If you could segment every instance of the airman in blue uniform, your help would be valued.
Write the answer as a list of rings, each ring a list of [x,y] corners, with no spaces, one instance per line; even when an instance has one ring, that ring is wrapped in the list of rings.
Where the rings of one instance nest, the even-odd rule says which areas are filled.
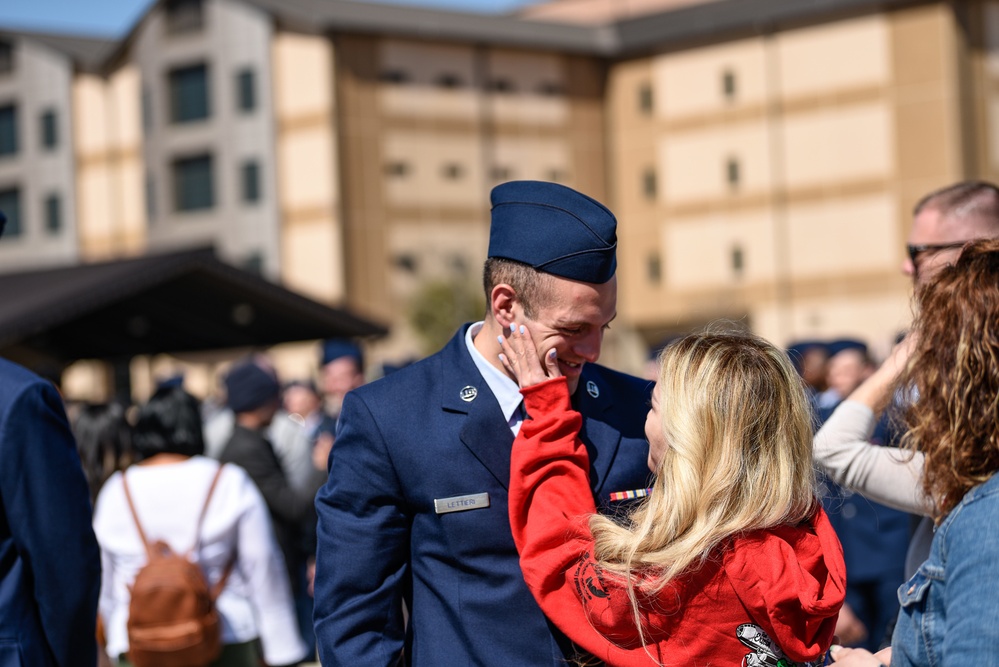
[[[553,348],[584,420],[581,435],[590,452],[592,492],[603,511],[614,507],[611,494],[648,487],[647,446],[643,431],[650,383],[596,365],[604,331],[616,314],[616,219],[603,205],[571,189],[553,183],[511,182],[494,188],[489,251],[484,273],[488,309],[483,322],[465,325],[443,349],[426,359],[346,395],[326,484],[317,495],[318,549],[315,589],[315,626],[321,662],[325,667],[405,664],[430,667],[445,665],[565,665],[574,658],[574,648],[544,617],[524,583],[509,525],[507,501],[511,445],[524,417],[519,390],[500,364],[498,338],[514,321],[529,327],[542,355]]]

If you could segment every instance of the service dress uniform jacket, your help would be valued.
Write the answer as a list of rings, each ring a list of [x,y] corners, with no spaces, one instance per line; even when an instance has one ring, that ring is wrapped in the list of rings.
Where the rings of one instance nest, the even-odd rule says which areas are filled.
[[[95,631],[100,579],[100,553],[91,525],[91,508],[88,488],[60,397],[53,385],[14,364],[0,358],[0,667],[86,667],[96,665],[97,653]]]
[[[492,392],[474,364],[465,343],[465,326],[442,351],[389,377],[349,393],[345,400],[330,464],[330,477],[315,500],[319,517],[315,607],[316,634],[322,663],[325,667],[406,664],[421,667],[480,665],[565,665],[573,650],[567,640],[546,620],[524,583],[509,523],[507,502],[513,434]],[[592,491],[599,507],[611,508],[610,493],[647,487],[649,476],[644,428],[651,383],[587,363],[573,402],[584,418],[581,435],[590,454]],[[403,602],[409,611],[408,626],[404,628]]]

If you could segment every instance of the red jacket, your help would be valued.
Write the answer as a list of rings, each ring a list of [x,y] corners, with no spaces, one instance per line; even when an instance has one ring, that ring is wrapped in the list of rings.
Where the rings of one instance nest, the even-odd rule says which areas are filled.
[[[623,578],[602,570],[592,558],[593,539],[586,519],[596,511],[588,482],[589,454],[577,436],[582,419],[571,408],[565,379],[559,378],[522,390],[530,419],[524,421],[513,448],[509,504],[510,520],[525,580],[544,612],[571,640],[610,665],[674,665],[742,667],[769,665],[822,664],[824,654],[832,641],[837,615],[844,599],[846,575],[841,546],[819,504],[809,524],[754,531],[726,539],[704,565],[674,580],[656,596],[639,598],[647,645],[642,646]]]

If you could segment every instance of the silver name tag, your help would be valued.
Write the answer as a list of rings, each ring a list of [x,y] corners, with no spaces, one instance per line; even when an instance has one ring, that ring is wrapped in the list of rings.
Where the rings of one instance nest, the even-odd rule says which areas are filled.
[[[434,500],[436,514],[440,514],[478,509],[489,507],[490,503],[488,493],[481,493]]]

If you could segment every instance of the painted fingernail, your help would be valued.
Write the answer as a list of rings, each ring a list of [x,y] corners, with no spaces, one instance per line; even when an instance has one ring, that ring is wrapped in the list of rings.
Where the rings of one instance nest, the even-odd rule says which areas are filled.
[[[516,327],[515,323],[511,323],[510,326],[510,331],[512,332],[516,332]]]
[[[505,362],[506,360],[506,358],[504,354],[500,353],[498,356],[501,361]]]
[[[504,337],[501,335],[500,334],[497,338],[498,342],[502,345],[504,342]]]
[[[556,359],[557,352],[555,349],[551,349],[548,353],[548,357],[552,359]]]
[[[524,334],[525,332],[525,328],[522,324],[520,327],[520,334]]]

